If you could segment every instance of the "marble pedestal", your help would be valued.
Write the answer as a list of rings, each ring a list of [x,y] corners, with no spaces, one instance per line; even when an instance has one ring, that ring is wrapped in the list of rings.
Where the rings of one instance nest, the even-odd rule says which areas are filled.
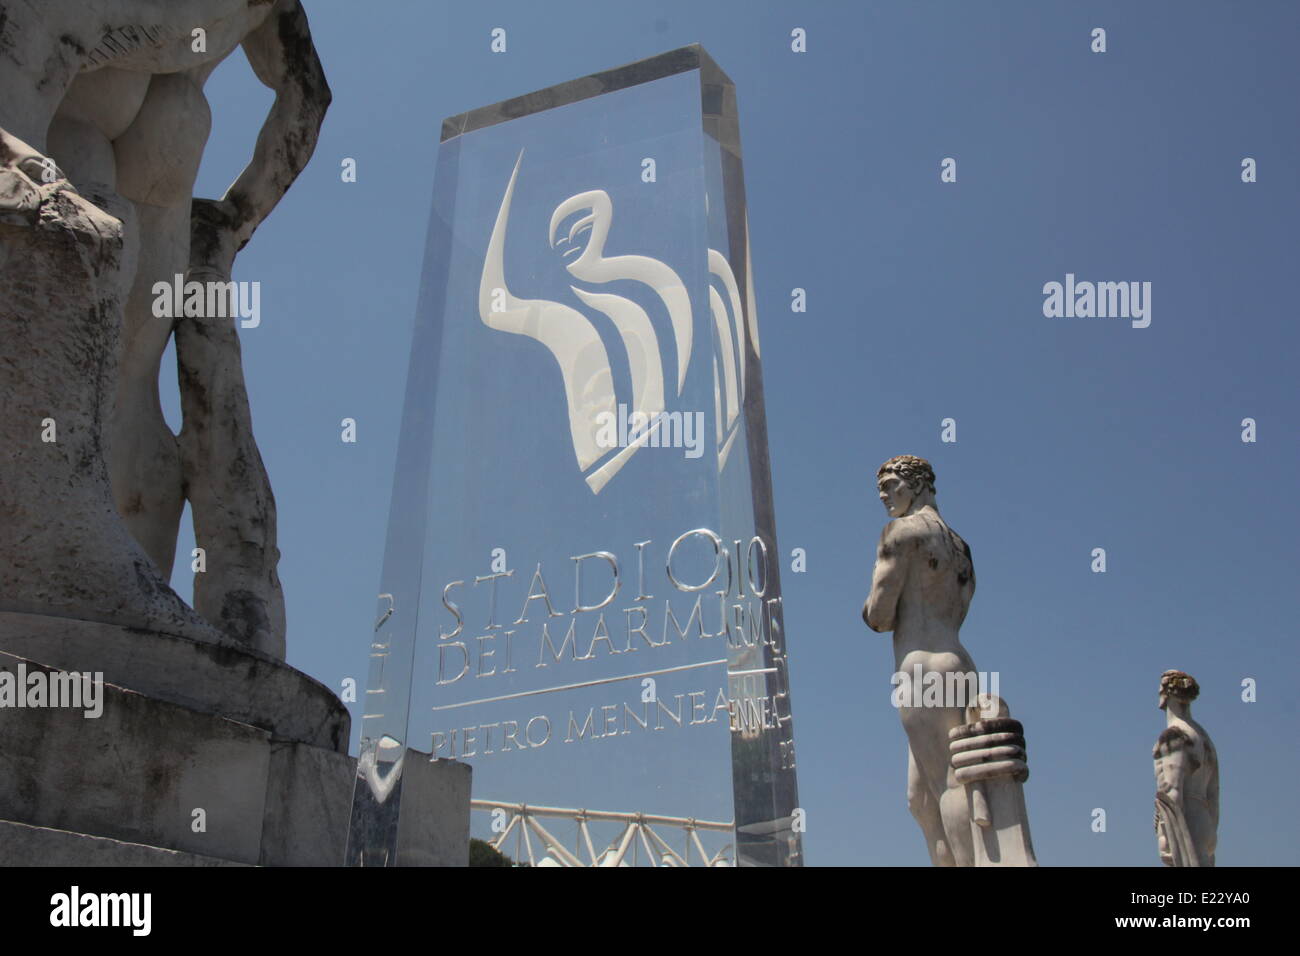
[[[0,612],[0,670],[103,672],[102,715],[91,719],[81,709],[0,707],[0,865],[192,865],[337,866],[343,863],[356,761],[346,754],[351,718],[330,689],[277,660],[236,646],[79,620]],[[468,859],[470,767],[411,751],[405,797],[419,807],[402,839],[405,865],[465,865]]]
[[[998,716],[975,720],[980,713],[979,706],[968,709],[969,723],[952,729],[949,734],[951,759],[957,781],[965,787],[973,841],[974,865],[978,867],[1037,866],[1022,785],[1028,776],[1023,725],[1010,717],[1004,702],[995,700]]]

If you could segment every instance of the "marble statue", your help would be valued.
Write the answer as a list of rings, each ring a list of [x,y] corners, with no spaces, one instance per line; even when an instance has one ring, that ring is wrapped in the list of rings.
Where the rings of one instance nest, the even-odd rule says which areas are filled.
[[[878,494],[890,518],[880,537],[870,591],[861,616],[874,632],[892,631],[896,674],[911,675],[919,665],[922,672],[974,674],[975,664],[958,637],[976,587],[970,548],[944,521],[936,506],[933,469],[925,459],[903,454],[883,463],[877,475]],[[974,855],[966,795],[950,764],[949,731],[967,723],[963,706],[916,706],[908,699],[898,708],[909,743],[908,806],[924,835],[934,866],[972,866]]]
[[[1157,787],[1155,801],[1155,827],[1160,858],[1164,865],[1182,867],[1211,867],[1215,865],[1219,816],[1219,773],[1217,754],[1208,733],[1191,716],[1191,704],[1200,694],[1196,680],[1182,671],[1168,670],[1161,677],[1159,707],[1166,712],[1167,726],[1159,737],[1152,753]]]
[[[95,676],[102,690],[99,720],[61,707],[5,709],[0,724],[0,855],[7,865],[338,866],[344,859],[357,762],[348,756],[350,714],[333,690],[285,663],[285,617],[278,576],[275,503],[253,435],[234,316],[226,303],[235,255],[293,182],[313,152],[330,95],[299,0],[0,0],[0,397],[0,671]],[[211,122],[203,86],[219,62],[241,46],[256,76],[276,94],[247,166],[219,200],[191,195]],[[415,809],[397,863],[464,863],[468,855],[470,767],[410,757],[401,803]],[[187,499],[204,561],[191,608],[169,587],[179,521]],[[161,355],[174,334],[183,422],[177,437],[162,418],[158,385]],[[219,825],[193,829],[188,809],[198,805]],[[167,308],[160,287],[184,289],[184,308]]]
[[[304,167],[313,149],[330,96],[299,0],[95,0],[6,5],[0,56],[1,205],[5,259],[0,268],[0,303],[17,333],[15,360],[3,370],[6,394],[25,396],[3,412],[3,439],[18,454],[4,470],[0,506],[18,517],[0,543],[5,611],[54,610],[68,617],[165,630],[204,641],[217,632],[278,659],[284,659],[284,606],[278,578],[274,498],[253,435],[233,317],[225,315],[158,316],[155,286],[175,280],[228,283],[235,255]],[[276,93],[249,165],[219,201],[191,196],[211,121],[202,86],[220,62],[241,46],[258,78]],[[206,567],[196,578],[193,611],[168,589],[182,508],[188,498]],[[184,421],[179,438],[164,423],[158,393],[160,357],[174,332]],[[32,441],[45,419],[55,422],[56,440]]]
[[[1028,774],[1022,728],[998,697],[979,693],[974,662],[958,637],[976,587],[970,546],[945,523],[936,505],[934,471],[925,459],[903,454],[884,463],[877,472],[877,492],[890,518],[881,534],[869,595],[861,614],[872,631],[894,633],[896,702],[908,740],[909,758],[907,794],[909,809],[922,830],[934,866],[1035,866],[1021,786]],[[918,681],[939,693],[914,693]]]

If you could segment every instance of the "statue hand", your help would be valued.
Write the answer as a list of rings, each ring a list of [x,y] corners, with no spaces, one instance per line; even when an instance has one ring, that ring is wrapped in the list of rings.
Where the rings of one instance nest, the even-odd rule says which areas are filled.
[[[191,241],[189,269],[195,279],[217,278],[223,281],[230,279],[234,259],[242,243],[240,238],[241,220],[238,208],[231,201],[194,198],[191,205]]]

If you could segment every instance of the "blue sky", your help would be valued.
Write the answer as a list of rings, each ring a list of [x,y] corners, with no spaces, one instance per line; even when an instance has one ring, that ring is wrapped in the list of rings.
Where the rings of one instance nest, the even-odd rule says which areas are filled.
[[[1213,734],[1223,765],[1219,865],[1296,864],[1296,700],[1286,663],[1294,661],[1297,486],[1294,294],[1295,223],[1300,220],[1294,41],[1300,9],[1285,3],[666,3],[386,3],[380,17],[335,0],[315,0],[307,10],[334,97],[313,162],[237,260],[235,278],[262,282],[262,326],[240,332],[257,437],[277,495],[290,662],[337,690],[346,676],[364,682],[441,119],[446,116],[698,41],[737,84],[783,579],[806,859],[811,864],[924,865],[926,850],[905,806],[906,739],[889,701],[890,637],[866,631],[859,618],[884,513],[874,495],[874,471],[888,456],[912,452],[934,462],[942,514],[972,546],[979,586],[961,637],[981,670],[999,670],[1002,694],[1026,726],[1032,774],[1025,790],[1040,863],[1153,866],[1151,747],[1164,722],[1155,702],[1161,671],[1184,668],[1202,683],[1194,714]],[[236,53],[207,84],[215,121],[196,192],[219,195],[246,161],[271,97]],[[1124,320],[1044,318],[1042,285],[1070,273],[1082,280],[1152,282],[1152,325],[1137,330]],[[163,364],[164,408],[179,423],[170,354]],[[507,28],[507,53],[489,52],[490,29]],[[359,442],[339,441],[341,418],[357,419]],[[1240,182],[1242,157],[1258,160],[1258,183]],[[1092,28],[1107,29],[1107,53],[1089,52]],[[957,159],[957,183],[939,182],[944,157]],[[342,158],[357,159],[358,182],[340,181]],[[1242,418],[1257,419],[1258,442],[1240,441]],[[807,30],[807,53],[790,52],[792,28]],[[805,548],[807,572],[790,573],[788,554]],[[792,288],[807,289],[807,312],[790,311]],[[190,594],[188,563],[177,562],[176,589]],[[1090,572],[1095,547],[1107,549],[1107,573]],[[957,442],[940,442],[942,419],[956,419]],[[1258,702],[1241,701],[1242,679],[1258,681]],[[1094,807],[1107,810],[1107,832],[1091,831]]]

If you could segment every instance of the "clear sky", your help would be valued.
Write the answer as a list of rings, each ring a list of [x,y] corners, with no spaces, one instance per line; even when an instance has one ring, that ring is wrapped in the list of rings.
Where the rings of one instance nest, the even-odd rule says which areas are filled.
[[[1300,6],[1267,2],[1040,3],[517,2],[309,2],[308,15],[334,97],[314,160],[237,260],[235,278],[262,282],[261,327],[240,331],[256,435],[277,496],[290,662],[337,690],[348,676],[364,684],[440,123],[447,116],[698,41],[737,84],[765,381],[805,837],[807,863],[925,865],[927,853],[905,803],[906,739],[890,702],[891,638],[867,631],[859,617],[884,516],[873,486],[877,466],[899,452],[929,457],[936,470],[940,510],[973,549],[979,587],[961,636],[980,669],[999,671],[1001,692],[1026,728],[1032,773],[1025,790],[1038,858],[1045,865],[1154,865],[1152,746],[1165,721],[1155,702],[1161,672],[1179,667],[1202,684],[1194,715],[1213,735],[1221,760],[1220,866],[1298,863],[1295,659],[1298,471],[1294,293],[1300,144],[1295,115]],[[218,196],[246,161],[271,97],[236,53],[207,84],[215,121],[196,191]],[[1151,282],[1151,320],[1045,318],[1043,285],[1078,280]],[[171,423],[180,424],[170,353],[163,366],[163,402]],[[340,442],[341,418],[357,419],[358,443]],[[491,28],[507,29],[507,53],[489,51]],[[173,585],[190,595],[189,562],[179,562]],[[1257,160],[1258,182],[1241,182],[1242,158]],[[807,572],[790,572],[791,549],[806,549]],[[358,182],[341,182],[343,158],[357,159]],[[793,28],[807,30],[807,53],[790,51]],[[957,182],[940,182],[940,162],[956,159]],[[1259,440],[1243,444],[1241,421],[1255,418]],[[1094,27],[1106,29],[1106,53],[1090,52]],[[806,289],[807,312],[790,311],[793,288]],[[1107,572],[1091,571],[1093,548],[1105,548]],[[940,441],[945,418],[955,419],[957,442]],[[1244,679],[1257,681],[1257,702],[1242,702]],[[1094,808],[1106,810],[1106,832],[1093,832]]]

